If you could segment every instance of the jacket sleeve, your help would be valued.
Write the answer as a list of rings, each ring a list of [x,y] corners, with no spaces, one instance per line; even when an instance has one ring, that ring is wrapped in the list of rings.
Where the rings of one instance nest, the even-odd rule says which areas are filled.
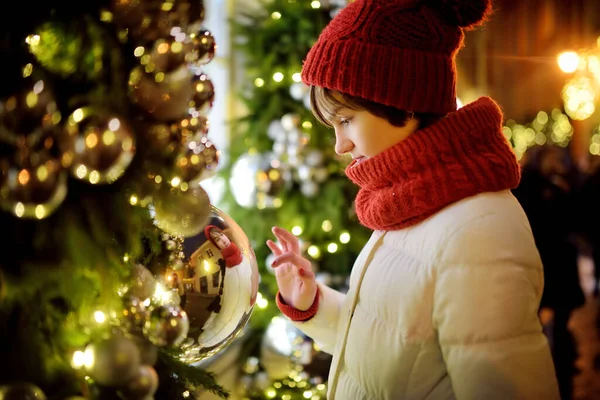
[[[543,274],[541,262],[525,214],[516,212],[512,215],[487,214],[471,221],[451,234],[436,263],[437,273],[433,308],[433,321],[451,382],[458,400],[505,400],[560,399],[549,348],[537,314],[543,287]]]
[[[323,351],[332,355],[335,349],[338,323],[340,314],[346,295],[328,287],[328,286],[318,283],[318,292],[319,298],[318,309],[315,315],[307,321],[301,322],[293,322],[295,326],[315,341]]]

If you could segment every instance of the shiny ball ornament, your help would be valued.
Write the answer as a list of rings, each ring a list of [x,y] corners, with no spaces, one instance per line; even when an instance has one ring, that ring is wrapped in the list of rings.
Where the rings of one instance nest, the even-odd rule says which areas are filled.
[[[53,214],[64,201],[67,191],[67,173],[61,166],[58,160],[52,157],[48,151],[40,150],[23,159],[18,163],[11,163],[6,160],[0,160],[0,177],[0,206],[3,210],[11,213],[17,217],[22,218],[43,219]]]
[[[156,280],[151,271],[142,265],[138,264],[133,266],[130,280],[130,285],[128,293],[131,296],[142,301],[144,301],[152,296],[156,290]]]
[[[137,374],[120,390],[120,394],[127,400],[151,399],[158,388],[159,380],[157,373],[150,365],[141,365],[138,369]]]
[[[62,153],[62,165],[69,169],[73,177],[94,184],[109,184],[114,182],[122,176],[130,164],[135,154],[135,136],[133,130],[124,119],[110,112],[91,107],[77,108],[68,118],[65,128],[65,135],[61,138],[60,143]]]
[[[22,92],[11,96],[0,101],[0,140],[13,145],[24,146],[34,146],[44,134],[58,132],[61,115],[57,107],[54,95],[44,80],[27,78],[25,85],[26,89]]]
[[[46,396],[40,388],[30,383],[21,382],[19,383],[15,383],[13,384],[0,386],[0,400],[46,400]]]
[[[182,361],[191,364],[210,358],[225,348],[242,332],[250,317],[256,301],[258,292],[259,276],[258,266],[254,252],[246,235],[236,222],[216,207],[212,207],[211,217],[208,225],[201,233],[184,241],[184,249],[188,250],[186,254],[189,258],[184,276],[184,308],[190,321],[189,338],[193,339],[193,343],[183,348]]]
[[[143,301],[138,298],[131,296],[129,296],[124,299],[124,306],[119,319],[119,323],[126,333],[141,336],[146,321],[149,317],[150,313]]]
[[[197,65],[203,65],[209,63],[214,58],[217,47],[215,39],[211,32],[204,29],[202,29],[188,36],[188,40],[191,45],[191,61]]]
[[[152,206],[155,224],[164,231],[171,234],[186,237],[194,236],[201,232],[209,221],[210,215],[210,200],[207,194],[201,186],[189,187],[185,191],[180,187],[162,191],[156,195]]]
[[[189,327],[189,322],[187,314],[177,306],[169,305],[163,305],[155,308],[151,313],[150,318],[146,323],[144,327],[144,335],[154,344],[159,347],[170,346],[175,346],[179,344],[184,340],[188,333]]]
[[[147,145],[154,154],[158,154],[167,157],[174,155],[182,151],[183,145],[180,138],[183,136],[182,129],[176,124],[153,124],[144,130],[144,136],[147,140]]]
[[[154,73],[161,72],[168,73],[186,64],[194,63],[197,56],[193,53],[192,44],[187,41],[185,33],[180,32],[174,36],[170,36],[166,38],[155,41],[152,49],[148,57],[142,56],[140,60],[143,66],[148,61]]]
[[[193,108],[202,115],[206,115],[212,108],[215,97],[215,90],[213,84],[206,74],[199,72],[194,75],[192,86],[193,88],[193,97],[189,104],[189,108]]]
[[[139,351],[136,345],[132,340],[122,337],[115,336],[109,339],[90,345],[86,352],[92,353],[94,361],[88,371],[89,375],[100,385],[111,387],[119,387],[124,385],[133,378],[137,374],[140,364],[140,356]]]
[[[112,9],[115,22],[121,29],[127,29],[131,36],[139,42],[150,42],[166,36],[175,29],[196,29],[204,19],[204,13],[203,2],[186,0],[168,0],[156,1],[132,0],[112,0]]]
[[[136,343],[140,354],[140,361],[142,365],[148,365],[152,366],[155,365],[158,359],[158,350],[156,346],[146,338],[142,336],[135,336],[131,339]]]
[[[183,118],[188,114],[189,104],[195,95],[194,85],[191,83],[193,75],[189,68],[182,66],[171,72],[153,75],[146,73],[141,67],[137,67],[132,70],[129,79],[129,94],[132,101],[136,105],[147,112],[158,121],[171,121]]]
[[[219,157],[219,153],[213,143],[205,137],[197,142],[189,142],[187,151],[178,157],[175,164],[174,172],[176,176],[180,177],[182,181],[192,185],[196,184],[215,175],[218,165]]]

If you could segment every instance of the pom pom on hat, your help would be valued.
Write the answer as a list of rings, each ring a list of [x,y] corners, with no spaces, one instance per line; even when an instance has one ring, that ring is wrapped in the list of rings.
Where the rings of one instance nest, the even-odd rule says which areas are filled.
[[[487,19],[492,13],[492,4],[491,0],[425,0],[430,7],[439,11],[441,17],[450,25],[454,25],[468,30],[473,29],[484,24]]]

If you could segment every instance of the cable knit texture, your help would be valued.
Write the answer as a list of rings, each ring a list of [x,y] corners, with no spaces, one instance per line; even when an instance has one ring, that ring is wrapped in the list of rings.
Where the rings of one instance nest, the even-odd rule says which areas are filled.
[[[304,83],[339,91],[400,109],[441,115],[456,110],[456,69],[455,56],[463,44],[464,37],[463,28],[469,28],[482,23],[491,12],[490,0],[357,0],[345,7],[322,32],[317,42],[310,50],[303,65],[302,76]]]
[[[361,188],[356,199],[356,210],[360,221],[364,226],[376,230],[397,230],[417,224],[447,206],[462,199],[484,192],[493,192],[514,188],[519,184],[520,168],[515,156],[501,130],[502,114],[496,103],[490,98],[484,97],[451,114],[437,123],[413,134],[403,141],[379,154],[357,164],[353,162],[346,170],[347,176]]]

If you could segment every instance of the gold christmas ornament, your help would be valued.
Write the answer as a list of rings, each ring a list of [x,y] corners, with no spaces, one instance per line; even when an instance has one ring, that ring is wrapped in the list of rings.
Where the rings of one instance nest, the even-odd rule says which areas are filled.
[[[194,73],[192,88],[193,86],[193,97],[189,104],[190,108],[194,109],[202,115],[206,115],[211,110],[215,96],[215,91],[214,86],[206,74],[200,72]]]
[[[167,36],[175,30],[184,31],[188,29],[192,29],[201,24],[204,19],[203,1],[191,0],[171,0],[155,1],[133,0],[113,0],[111,9],[117,26],[128,31],[137,42],[150,42]]]
[[[171,72],[152,75],[145,72],[142,67],[137,67],[132,70],[129,80],[130,92],[130,97],[133,103],[134,103],[154,117],[158,121],[171,121],[183,118],[188,114],[189,104],[194,95],[194,88],[192,84],[192,72],[184,65]]]
[[[185,191],[183,187],[174,187],[169,190],[164,189],[155,195],[152,207],[155,224],[161,229],[169,234],[178,235],[185,237],[195,236],[201,232],[208,222],[210,217],[210,200],[207,193],[200,186],[188,187]],[[180,183],[180,178],[172,178],[177,179]],[[171,181],[171,185],[176,182]]]
[[[205,29],[201,29],[198,31],[189,35],[188,42],[191,43],[191,55],[190,60],[197,65],[203,65],[209,63],[214,58],[217,48],[215,39],[211,32]]]
[[[183,349],[182,361],[191,364],[211,357],[226,347],[242,332],[250,317],[258,295],[259,273],[256,258],[247,236],[235,221],[222,211],[213,206],[209,223],[197,236],[188,238],[184,242],[184,247],[194,252],[189,257],[189,261],[185,270],[177,273],[183,276],[184,295],[181,296],[182,305],[190,320],[189,341]]]
[[[112,183],[122,176],[134,157],[135,151],[135,138],[133,130],[124,119],[107,111],[90,106],[76,109],[69,117],[65,127],[65,133],[60,141],[61,149],[63,153],[61,160],[64,167],[69,168],[72,176],[78,179],[87,181],[93,184],[103,184]]]
[[[26,89],[22,92],[11,96],[0,101],[0,140],[13,145],[24,146],[34,146],[44,134],[56,131],[61,120],[61,115],[57,107],[54,95],[44,80],[27,77],[25,83]]]
[[[140,356],[139,351],[135,343],[131,340],[124,337],[116,336],[109,339],[89,345],[84,352],[93,356],[93,363],[89,368],[88,373],[98,384],[110,387],[121,387],[134,378],[138,371],[140,364]]]
[[[137,374],[120,390],[121,396],[128,400],[151,399],[158,388],[158,376],[154,368],[148,365],[141,365],[138,369]]]
[[[23,382],[25,383],[18,383],[7,385],[0,386],[0,400],[46,400],[46,396],[40,388],[32,384]]]
[[[185,152],[177,158],[175,165],[174,174],[182,180],[192,186],[215,175],[218,164],[219,152],[211,141],[205,137],[201,139],[202,140],[190,142]]]
[[[65,199],[67,191],[67,173],[61,166],[58,160],[52,156],[50,149],[44,147],[39,150],[31,149],[21,149],[22,154],[15,164],[6,159],[0,160],[0,207],[5,210],[20,218],[30,218],[43,219],[55,212]],[[53,139],[49,137],[43,142],[52,147]]]

